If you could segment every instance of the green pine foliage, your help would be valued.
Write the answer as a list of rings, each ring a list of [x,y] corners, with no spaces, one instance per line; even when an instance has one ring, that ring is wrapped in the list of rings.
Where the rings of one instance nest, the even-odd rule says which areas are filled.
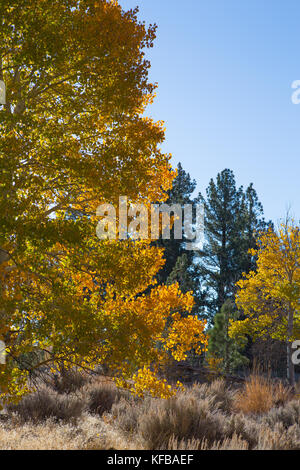
[[[200,193],[199,200],[203,202],[205,207],[205,244],[199,260],[199,276],[202,281],[202,286],[206,293],[206,307],[211,316],[220,310],[226,300],[234,298],[236,288],[235,284],[241,277],[243,273],[255,268],[255,259],[249,255],[248,250],[255,247],[255,233],[268,227],[263,217],[263,209],[252,184],[244,191],[243,187],[237,188],[233,171],[226,169],[217,175],[216,180],[211,179],[206,192],[206,199]]]
[[[212,357],[217,359],[221,359],[221,368],[223,372],[228,374],[233,372],[242,367],[247,365],[249,361],[242,353],[243,350],[246,345],[245,342],[239,342],[229,337],[228,332],[230,321],[238,319],[239,315],[238,311],[236,309],[234,302],[227,300],[223,305],[220,311],[214,316],[214,325],[209,332],[208,357]]]
[[[185,238],[179,240],[174,238],[174,231],[171,229],[170,240],[162,239],[158,240],[155,244],[164,248],[164,257],[166,261],[164,266],[157,275],[158,284],[171,284],[178,282],[182,292],[193,291],[195,304],[192,312],[202,318],[205,317],[204,307],[206,303],[206,293],[201,287],[201,281],[199,269],[197,262],[198,252],[187,250],[185,248]],[[170,205],[179,203],[182,207],[186,204],[195,204],[199,202],[198,198],[193,198],[193,193],[196,187],[196,181],[191,179],[190,175],[185,171],[180,163],[177,165],[177,176],[173,182],[173,186],[169,193],[169,197],[166,203]]]

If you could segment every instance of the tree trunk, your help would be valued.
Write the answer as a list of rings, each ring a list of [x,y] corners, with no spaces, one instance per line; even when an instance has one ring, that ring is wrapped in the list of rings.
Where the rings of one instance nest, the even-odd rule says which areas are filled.
[[[287,344],[287,377],[289,382],[291,386],[294,386],[295,384],[295,374],[294,365],[292,361],[292,343],[289,341]]]
[[[287,340],[286,342],[287,346],[287,378],[290,384],[290,385],[294,387],[295,383],[295,374],[294,365],[292,361],[292,341],[291,341],[293,330],[293,311],[290,307],[288,314]]]
[[[226,332],[225,343],[225,365],[225,373],[228,374],[229,374],[229,337],[228,333],[229,323],[229,312],[225,312],[225,328]]]

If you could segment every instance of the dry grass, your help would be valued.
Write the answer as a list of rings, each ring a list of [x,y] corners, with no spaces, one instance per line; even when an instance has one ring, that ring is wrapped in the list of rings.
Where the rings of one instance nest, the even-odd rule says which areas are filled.
[[[273,383],[270,379],[255,373],[247,380],[243,389],[235,396],[235,405],[236,409],[246,414],[252,414],[250,413],[260,414],[268,412],[273,406],[277,406],[286,403],[291,397],[291,389],[280,383]]]
[[[111,383],[103,383],[97,384],[93,385],[90,385],[87,390],[88,392],[88,410],[93,414],[97,414],[101,415],[106,412],[109,412],[114,404],[120,402],[121,398],[125,398],[129,399],[129,392],[117,389],[115,385]]]
[[[9,423],[0,423],[0,450],[53,450],[57,449],[62,450],[88,450],[92,449],[99,450],[112,449],[129,450],[134,448],[138,448],[138,444],[133,441],[130,443],[118,432],[98,417],[89,415],[83,415],[76,425],[69,423],[59,423],[49,420],[39,424],[27,423],[22,425],[13,421]]]
[[[222,416],[217,412],[213,411],[210,399],[198,401],[195,397],[190,394],[182,394],[178,397],[173,399],[151,403],[149,408],[143,415],[139,416],[138,423],[138,430],[144,441],[147,449],[157,449],[167,445],[169,439],[173,436],[180,440],[187,439],[193,439],[202,440],[207,439],[210,444],[216,440],[221,439],[223,432],[223,423]]]
[[[50,418],[57,421],[76,421],[82,414],[84,407],[84,402],[75,396],[65,395],[61,395],[45,387],[37,392],[23,398],[21,402],[16,405],[12,405],[8,406],[8,410],[12,413],[17,414],[19,421],[24,422],[30,421],[34,423],[42,422]]]
[[[143,449],[168,450],[248,450],[273,449],[300,450],[300,402],[296,396],[292,397],[291,390],[279,383],[275,383],[256,374],[250,378],[239,391],[228,388],[222,380],[218,380],[211,384],[195,385],[180,393],[174,398],[167,400],[149,398],[141,399],[130,397],[127,392],[117,389],[112,383],[104,382],[98,376],[92,380],[82,380],[76,373],[73,386],[71,373],[67,378],[63,378],[26,397],[18,405],[9,407],[9,415],[0,419],[0,449],[64,449],[68,450],[83,449],[114,449],[118,450]]]
[[[47,384],[51,388],[55,391],[60,394],[68,394],[73,393],[81,389],[85,385],[89,382],[89,376],[81,371],[77,369],[71,369],[69,370],[63,370],[60,374],[56,374],[51,377]]]

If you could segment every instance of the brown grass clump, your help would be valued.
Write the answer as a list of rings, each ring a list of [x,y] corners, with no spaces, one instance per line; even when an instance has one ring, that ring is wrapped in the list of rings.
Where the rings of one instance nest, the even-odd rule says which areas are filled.
[[[276,423],[274,427],[272,428],[264,424],[260,425],[258,436],[258,443],[256,449],[259,450],[300,450],[300,426],[296,424],[285,429],[281,423]]]
[[[152,402],[147,412],[139,417],[138,424],[138,430],[145,442],[146,448],[151,449],[155,449],[160,448],[168,443],[173,434],[178,440],[187,439],[196,439],[201,440],[206,439],[210,442],[222,438],[222,420],[218,413],[211,411],[211,403],[209,399],[198,401],[192,395],[186,394],[181,394],[181,396],[162,401]]]
[[[106,412],[110,411],[112,407],[115,403],[119,402],[122,397],[129,398],[129,392],[118,389],[114,384],[110,383],[95,383],[97,384],[89,387],[88,398],[88,409],[91,413],[95,413],[101,415]]]
[[[89,379],[88,375],[79,370],[74,368],[75,369],[69,369],[61,371],[61,373],[53,375],[50,380],[47,384],[49,386],[59,394],[68,394],[73,393],[81,389],[84,385],[88,383]]]
[[[52,418],[57,421],[76,421],[82,414],[84,407],[84,403],[76,397],[68,395],[60,395],[47,388],[43,388],[37,392],[24,397],[17,405],[9,405],[8,409],[11,413],[15,413],[21,422],[26,422],[30,421],[34,423],[42,422],[50,418]]]
[[[279,424],[285,429],[287,429],[295,425],[300,425],[300,400],[293,400],[278,408],[273,408],[263,417],[262,422],[267,424],[271,428],[275,428],[276,425]]]
[[[234,402],[236,392],[226,385],[226,382],[222,379],[217,379],[211,383],[203,384],[195,384],[189,391],[198,399],[205,399],[209,397],[211,401],[212,407],[227,413],[231,413]]]
[[[173,438],[178,442],[190,442],[186,445],[196,445],[195,442],[205,439],[210,443],[222,438],[226,421],[222,413],[226,410],[229,412],[233,402],[234,392],[227,389],[223,381],[219,380],[210,385],[196,385],[168,400],[147,399],[140,403],[129,403],[123,400],[112,407],[112,414],[117,425],[125,432],[133,433],[137,431],[143,440],[146,449],[168,449],[168,441]]]
[[[273,395],[274,405],[277,406],[284,405],[284,404],[289,402],[293,397],[293,393],[291,387],[285,385],[281,382],[276,382],[278,383],[273,384],[272,389],[273,387]]]
[[[140,417],[144,415],[148,409],[151,401],[149,398],[142,400],[133,400],[135,399],[127,400],[123,398],[112,406],[111,413],[112,418],[114,421],[116,426],[126,433],[130,435],[136,434]]]
[[[246,382],[244,387],[235,397],[235,408],[240,411],[246,414],[260,414],[268,412],[273,406],[277,406],[286,403],[291,397],[291,392],[289,388],[284,386],[282,383],[273,383],[270,379],[254,373]]]

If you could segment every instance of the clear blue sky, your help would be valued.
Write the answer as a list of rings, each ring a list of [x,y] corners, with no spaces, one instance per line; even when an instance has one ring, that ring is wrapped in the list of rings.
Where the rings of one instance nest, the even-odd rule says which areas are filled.
[[[146,54],[152,63],[150,79],[158,82],[157,98],[149,110],[147,115],[166,121],[166,141],[162,149],[173,154],[173,165],[180,161],[197,181],[199,190],[203,193],[210,179],[227,167],[234,171],[238,185],[247,185],[252,181],[265,210],[265,216],[276,221],[284,215],[289,204],[296,218],[300,218],[299,176],[300,172],[300,105],[293,104],[291,100],[292,91],[291,85],[294,80],[300,80],[300,0],[119,0],[122,7],[127,10],[136,6],[140,8],[139,18],[147,23],[157,23],[158,31],[154,47]]]

